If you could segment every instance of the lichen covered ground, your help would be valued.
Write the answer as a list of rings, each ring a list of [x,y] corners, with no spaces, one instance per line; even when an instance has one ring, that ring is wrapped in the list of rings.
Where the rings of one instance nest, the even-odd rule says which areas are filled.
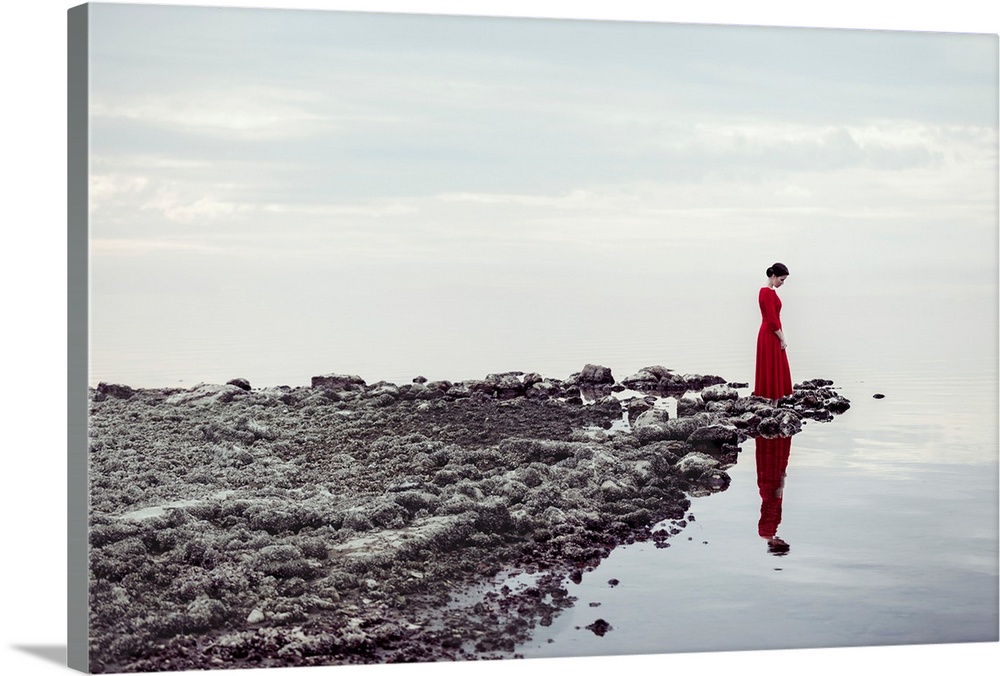
[[[369,385],[356,376],[318,376],[311,387],[254,389],[243,380],[182,390],[142,390],[103,384],[90,392],[90,602],[91,670],[98,673],[478,659],[516,657],[518,645],[572,602],[571,584],[621,544],[650,539],[662,547],[688,523],[691,498],[726,489],[740,443],[751,435],[795,434],[805,417],[824,421],[850,406],[822,380],[801,384],[794,395],[778,403],[742,396],[718,377],[680,376],[655,366],[617,384],[606,368],[589,365],[563,382],[520,373],[496,374],[477,381]]]

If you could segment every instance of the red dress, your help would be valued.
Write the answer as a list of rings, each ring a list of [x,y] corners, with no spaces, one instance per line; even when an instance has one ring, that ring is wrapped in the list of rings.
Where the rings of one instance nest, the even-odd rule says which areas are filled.
[[[778,399],[793,392],[791,376],[786,351],[781,348],[780,341],[774,332],[781,329],[780,313],[782,304],[775,290],[770,287],[762,287],[759,293],[759,301],[762,317],[762,321],[758,334],[757,345],[754,395],[774,400]]]

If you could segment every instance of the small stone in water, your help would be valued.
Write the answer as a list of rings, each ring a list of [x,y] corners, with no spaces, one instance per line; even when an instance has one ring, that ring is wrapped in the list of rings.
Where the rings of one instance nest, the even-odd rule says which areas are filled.
[[[603,636],[613,628],[605,619],[599,619],[585,628],[591,630],[596,636]]]

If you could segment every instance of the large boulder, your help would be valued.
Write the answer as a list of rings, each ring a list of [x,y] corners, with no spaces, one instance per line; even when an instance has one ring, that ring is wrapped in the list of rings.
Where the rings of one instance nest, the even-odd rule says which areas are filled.
[[[344,391],[364,389],[366,385],[365,381],[361,377],[356,375],[334,374],[326,374],[328,375],[312,376],[311,383],[311,387],[337,391]]]
[[[508,372],[502,373],[488,374],[485,380],[492,388],[496,396],[502,399],[510,399],[523,395],[526,389],[524,382],[520,379],[524,372]]]
[[[577,378],[577,383],[582,386],[586,385],[590,386],[607,385],[613,385],[615,381],[610,368],[603,366],[591,364],[587,364],[579,374]]]
[[[687,436],[680,436],[673,433],[668,410],[653,407],[639,414],[631,424],[633,434],[642,444],[658,441],[674,439],[683,439]]]

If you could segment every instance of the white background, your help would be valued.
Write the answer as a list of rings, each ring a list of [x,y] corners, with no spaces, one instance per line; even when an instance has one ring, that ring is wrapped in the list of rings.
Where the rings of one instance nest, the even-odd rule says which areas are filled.
[[[76,3],[51,0],[22,1],[5,5],[0,47],[3,51],[3,197],[7,208],[3,215],[3,375],[3,450],[5,458],[3,566],[0,612],[3,618],[2,668],[8,675],[62,673],[60,650],[65,648],[66,548],[66,447],[65,396],[66,368],[66,156],[66,11]],[[603,2],[558,0],[402,1],[285,1],[237,2],[217,0],[210,5],[605,19],[998,33],[997,10],[982,0],[963,0],[932,4],[874,0],[822,3],[764,0],[748,3],[708,0],[697,3],[660,3],[626,0]],[[310,674],[398,673],[539,674],[550,668],[629,670],[638,673],[711,673],[807,670],[811,673],[968,673],[991,673],[998,662],[999,644],[967,645],[596,658],[474,664],[312,668]],[[252,673],[301,674],[302,670],[272,669]],[[162,0],[157,4],[194,4]]]

